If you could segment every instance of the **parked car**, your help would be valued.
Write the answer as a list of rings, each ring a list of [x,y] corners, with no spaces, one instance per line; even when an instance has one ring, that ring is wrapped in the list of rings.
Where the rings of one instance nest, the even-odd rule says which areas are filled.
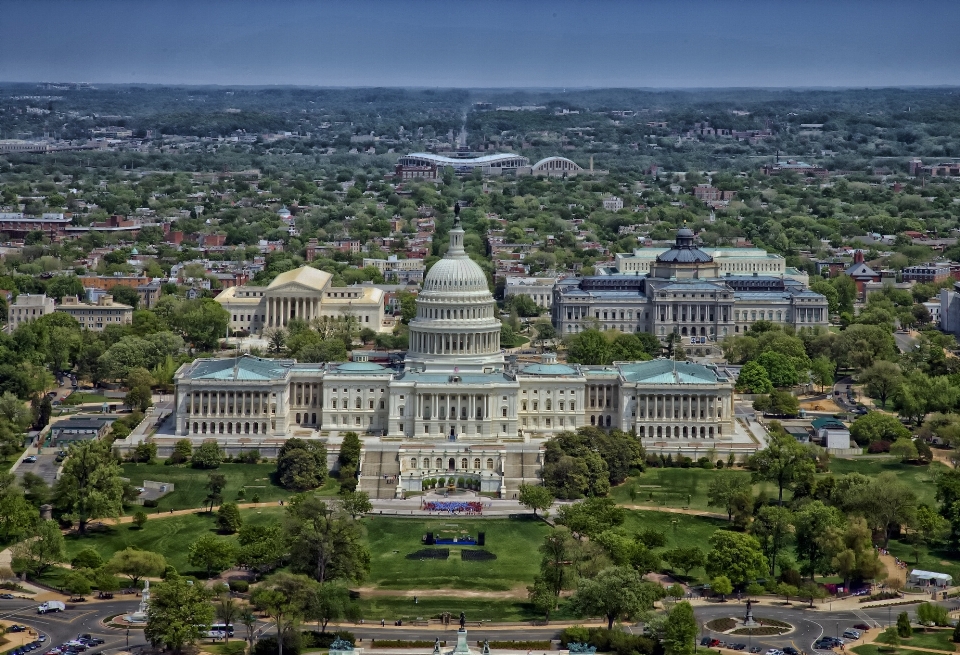
[[[703,637],[700,641],[700,646],[705,646],[709,647],[711,644],[711,639],[708,637]]]
[[[2,593],[4,594],[0,594],[0,599],[4,599],[6,600],[13,599],[17,598],[12,594],[8,593]]]
[[[29,455],[23,459],[24,464],[25,463],[36,463],[37,461],[37,456],[31,455]]]
[[[10,626],[8,629],[9,632],[22,632],[27,630],[26,626],[20,625],[15,625],[17,624]]]
[[[738,651],[742,651],[746,649],[747,645],[743,643],[736,643],[731,646],[732,649]]]
[[[854,629],[848,629],[843,632],[843,638],[846,639],[857,640],[861,638],[861,633]]]
[[[795,648],[791,646],[787,646],[782,649],[785,654],[788,655],[801,655],[801,653]]]
[[[854,629],[862,631],[867,631],[871,629],[871,626],[868,625],[864,623],[860,623],[853,625]]]
[[[750,654],[751,653],[752,653],[756,654],[761,652],[762,648],[758,646],[754,646],[749,649]]]

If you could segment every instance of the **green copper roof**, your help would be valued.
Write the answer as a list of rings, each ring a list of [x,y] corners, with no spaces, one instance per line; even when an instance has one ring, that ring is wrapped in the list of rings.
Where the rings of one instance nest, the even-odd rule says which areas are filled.
[[[188,377],[194,380],[237,380],[254,381],[279,380],[284,378],[293,365],[293,360],[282,360],[264,359],[246,355],[248,356],[235,358],[198,360],[189,372]]]
[[[336,366],[336,371],[341,372],[384,372],[388,370],[380,364],[370,362],[347,362]]]
[[[571,367],[561,364],[533,364],[523,367],[520,371],[522,374],[533,375],[556,376],[565,375],[576,375],[577,371]]]
[[[654,361],[616,364],[625,380],[629,382],[641,382],[649,384],[662,384],[666,385],[685,384],[697,384],[714,383],[718,380],[715,371],[703,365],[690,362],[679,362],[663,359],[653,360]]]

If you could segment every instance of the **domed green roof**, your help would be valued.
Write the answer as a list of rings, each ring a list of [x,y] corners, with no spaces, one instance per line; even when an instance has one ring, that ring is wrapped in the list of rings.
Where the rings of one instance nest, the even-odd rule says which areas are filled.
[[[382,371],[386,370],[382,365],[370,362],[347,362],[336,366],[337,370],[343,372],[369,372]]]
[[[522,368],[520,373],[532,375],[571,375],[576,374],[576,370],[568,366],[561,364],[532,364]]]

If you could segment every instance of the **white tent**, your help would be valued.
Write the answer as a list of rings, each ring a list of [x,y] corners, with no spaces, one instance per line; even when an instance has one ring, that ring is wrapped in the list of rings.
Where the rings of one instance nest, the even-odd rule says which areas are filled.
[[[933,572],[916,569],[910,572],[909,580],[912,585],[925,586],[931,585],[939,587],[945,587],[952,586],[953,580],[949,574]]]

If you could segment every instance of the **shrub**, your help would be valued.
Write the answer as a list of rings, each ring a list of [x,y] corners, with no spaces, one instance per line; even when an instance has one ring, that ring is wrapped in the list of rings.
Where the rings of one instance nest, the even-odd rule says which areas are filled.
[[[548,640],[514,640],[512,641],[490,641],[488,646],[492,649],[529,650],[550,650],[552,647],[552,642]],[[477,644],[482,646],[482,643]]]
[[[244,655],[246,648],[246,642],[242,639],[219,645],[221,655]]]
[[[656,641],[649,637],[629,634],[619,629],[609,631],[604,628],[587,628],[580,626],[574,626],[563,630],[560,635],[561,647],[565,648],[570,642],[587,643],[596,647],[599,652],[611,652],[617,655],[634,655],[638,653],[642,655],[652,655],[659,650]]]
[[[396,640],[372,639],[370,643],[370,648],[432,648],[436,642],[424,640]],[[445,646],[445,642],[441,642],[441,646]]]
[[[458,477],[457,482],[457,486],[462,489],[465,485],[465,478],[461,477]]]
[[[267,636],[259,639],[256,643],[253,649],[253,655],[279,655],[279,650],[277,640],[275,636]],[[292,631],[285,634],[283,640],[283,653],[286,655],[299,655],[302,647],[302,641],[300,633]]]
[[[333,632],[328,632],[306,631],[302,631],[302,643],[305,648],[329,648],[332,643],[338,638],[355,645],[356,639],[353,633],[344,630]],[[429,646],[433,646],[433,642],[429,642]]]
[[[228,581],[228,586],[231,591],[237,593],[246,593],[249,589],[249,582],[245,580],[239,579],[232,579]]]
[[[881,453],[885,453],[890,452],[891,442],[882,440],[870,443],[868,447],[868,453],[874,454]]]
[[[158,507],[158,499],[143,499],[143,507],[150,508],[154,508]]]

